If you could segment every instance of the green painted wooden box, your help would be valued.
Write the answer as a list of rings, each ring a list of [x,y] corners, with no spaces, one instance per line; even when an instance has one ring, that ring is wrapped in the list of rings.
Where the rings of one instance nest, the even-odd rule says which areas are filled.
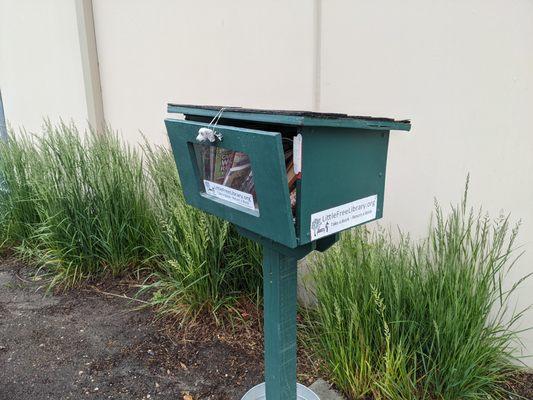
[[[165,122],[187,203],[233,223],[246,231],[290,248],[298,247],[347,229],[382,217],[388,143],[390,130],[410,130],[409,121],[310,112],[259,110],[225,107],[168,104],[168,112],[181,114],[180,118],[167,118]]]

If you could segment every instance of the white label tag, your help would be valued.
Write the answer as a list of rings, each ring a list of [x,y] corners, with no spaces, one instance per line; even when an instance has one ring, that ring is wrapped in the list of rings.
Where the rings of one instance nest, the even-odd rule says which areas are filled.
[[[293,158],[294,172],[296,175],[300,173],[302,168],[302,136],[303,135],[299,134],[293,138]]]
[[[366,222],[376,218],[377,203],[378,195],[373,195],[368,197],[312,214],[310,226],[311,240],[318,239]]]
[[[255,210],[255,208],[252,194],[244,192],[222,185],[206,180],[204,180],[205,190],[206,188],[206,193],[217,198],[230,202],[249,209]]]

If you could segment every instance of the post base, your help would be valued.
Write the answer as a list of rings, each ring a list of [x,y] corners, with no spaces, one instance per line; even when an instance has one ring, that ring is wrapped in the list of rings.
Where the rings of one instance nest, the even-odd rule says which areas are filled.
[[[257,385],[252,388],[243,396],[241,400],[266,400],[265,387],[265,382]],[[312,390],[301,384],[297,382],[297,400],[321,400]]]

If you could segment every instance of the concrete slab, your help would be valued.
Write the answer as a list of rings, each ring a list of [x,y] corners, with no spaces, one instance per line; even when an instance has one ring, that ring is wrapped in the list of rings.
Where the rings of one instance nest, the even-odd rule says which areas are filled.
[[[326,381],[322,379],[319,379],[311,385],[310,388],[312,390],[316,393],[321,400],[346,400],[346,398],[333,389],[332,389],[330,384]]]

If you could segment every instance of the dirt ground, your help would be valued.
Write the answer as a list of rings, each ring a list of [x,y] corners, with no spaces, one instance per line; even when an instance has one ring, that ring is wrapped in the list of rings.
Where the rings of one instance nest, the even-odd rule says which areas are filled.
[[[533,373],[520,372],[506,385],[506,389],[515,394],[508,397],[513,400],[521,400],[519,399],[532,400],[533,398]]]
[[[13,259],[0,258],[0,400],[83,399],[161,399],[184,400],[214,399],[221,400],[240,399],[249,388],[263,380],[262,339],[259,325],[260,315],[249,315],[254,312],[248,307],[242,314],[250,319],[239,331],[222,329],[203,321],[187,331],[158,319],[151,309],[138,309],[139,303],[123,296],[131,296],[135,290],[128,281],[112,281],[103,286],[82,287],[62,294],[46,294],[41,280],[33,279],[34,270]],[[523,397],[509,396],[513,399],[533,399],[533,374],[521,373],[505,387]],[[299,380],[307,386],[316,379],[315,367],[300,350],[299,355]]]
[[[220,335],[205,335],[199,342],[173,338],[164,332],[165,324],[156,321],[151,310],[131,310],[139,304],[126,299],[103,294],[95,290],[77,290],[57,295],[44,293],[41,282],[32,280],[31,271],[14,260],[0,260],[0,400],[79,399],[240,399],[247,389],[262,381],[262,351],[256,342],[261,338],[253,335],[238,345]]]

